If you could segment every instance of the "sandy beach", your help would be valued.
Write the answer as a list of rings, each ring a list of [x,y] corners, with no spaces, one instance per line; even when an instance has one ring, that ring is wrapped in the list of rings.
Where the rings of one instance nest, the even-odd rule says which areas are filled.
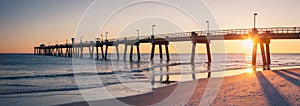
[[[223,105],[281,105],[279,106],[287,105],[291,105],[295,106],[300,105],[300,69],[290,69],[286,70],[283,69],[279,70],[272,70],[252,72],[246,73],[239,75],[234,76],[224,77],[222,84],[217,94],[212,100],[210,105],[216,106]],[[210,79],[200,79],[193,81],[183,82],[160,88],[156,88],[150,93],[133,96],[114,99],[103,100],[97,101],[81,102],[77,102],[68,104],[64,104],[61,106],[76,106],[97,105],[136,105],[140,106],[145,105],[186,105],[190,106],[199,105],[202,98],[203,98],[203,94],[206,89],[206,86],[209,80]],[[177,91],[174,95],[173,91],[177,88],[175,87],[183,87],[182,91]],[[195,89],[189,89],[193,86],[195,86]],[[189,95],[190,91],[192,96],[184,96]],[[166,97],[169,100],[165,101]]]

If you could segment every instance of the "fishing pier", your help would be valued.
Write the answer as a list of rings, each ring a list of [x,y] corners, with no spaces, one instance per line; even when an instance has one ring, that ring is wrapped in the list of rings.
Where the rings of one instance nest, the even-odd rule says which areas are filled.
[[[191,64],[194,64],[195,57],[195,53],[197,44],[205,44],[207,53],[207,61],[208,63],[212,62],[211,50],[210,49],[210,42],[214,40],[247,40],[251,39],[253,41],[252,66],[256,66],[257,52],[257,46],[260,46],[262,58],[264,69],[270,69],[271,59],[270,48],[270,44],[272,39],[300,39],[300,27],[275,27],[271,28],[261,28],[239,29],[213,30],[207,31],[195,31],[191,32],[171,33],[151,35],[147,35],[139,37],[128,37],[112,39],[107,39],[100,41],[100,39],[95,41],[85,42],[75,42],[75,38],[70,39],[73,42],[64,44],[46,45],[42,44],[34,48],[34,54],[39,55],[60,56],[82,58],[83,56],[83,49],[88,47],[90,58],[94,58],[94,54],[96,55],[96,59],[107,59],[108,49],[114,47],[116,48],[117,59],[119,59],[119,45],[124,44],[123,60],[126,60],[127,48],[130,47],[130,51],[129,60],[133,62],[133,50],[135,46],[136,48],[138,60],[139,62],[141,58],[140,55],[140,44],[147,43],[152,45],[151,49],[150,60],[153,60],[156,46],[160,47],[159,48],[159,55],[161,60],[163,60],[162,46],[165,46],[166,56],[166,60],[169,61],[170,59],[169,51],[168,47],[170,42],[183,42],[189,41],[192,43],[191,60],[190,59]],[[99,47],[101,51],[101,55],[100,56]]]

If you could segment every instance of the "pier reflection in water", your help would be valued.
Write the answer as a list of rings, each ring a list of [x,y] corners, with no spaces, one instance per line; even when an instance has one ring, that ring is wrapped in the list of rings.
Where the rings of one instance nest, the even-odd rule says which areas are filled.
[[[218,58],[225,56],[220,54],[213,56],[219,61],[214,61],[210,63],[204,61],[206,60],[204,55],[199,55],[198,60],[195,64],[191,64],[186,58],[183,58],[187,60],[181,61],[179,58],[172,61],[160,60],[159,59],[151,61],[144,60],[140,61],[130,61],[116,60],[112,59],[109,61],[99,61],[98,72],[108,71],[108,72],[112,71],[113,75],[106,75],[100,76],[103,83],[107,81],[107,82],[112,84],[124,86],[122,88],[130,90],[136,92],[140,93],[144,92],[148,92],[156,88],[176,83],[176,82],[189,81],[195,80],[203,78],[212,78],[228,76],[236,75],[244,73],[252,73],[255,68],[252,68],[251,61],[251,56],[248,57],[243,54],[235,55],[234,56],[228,55],[226,59],[233,59],[232,61],[224,60]],[[242,67],[238,67],[237,62],[241,62],[245,65]],[[260,62],[257,71],[263,70]],[[243,58],[236,58],[236,56],[245,57]],[[188,57],[188,53],[182,56]],[[143,58],[147,57],[147,55],[142,55]],[[108,77],[110,76],[116,76],[114,77]],[[111,91],[116,91],[115,89]]]
[[[202,78],[210,78],[211,76],[211,63],[199,63],[195,65],[196,64],[184,63],[170,63],[170,61],[160,61],[158,65],[153,62],[150,62],[150,66],[152,66],[151,71],[150,69],[151,76],[151,80],[152,88],[154,88],[177,82],[183,81],[187,81],[194,80]],[[219,73],[223,73],[221,72],[216,72]]]

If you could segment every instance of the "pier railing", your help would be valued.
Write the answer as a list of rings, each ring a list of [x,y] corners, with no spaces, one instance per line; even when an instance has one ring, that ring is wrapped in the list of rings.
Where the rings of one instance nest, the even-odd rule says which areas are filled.
[[[254,30],[253,29],[246,29],[234,29],[216,30],[211,30],[208,32],[207,30],[203,31],[191,31],[194,32],[199,36],[208,36],[206,35],[213,36],[217,36],[236,35],[245,35],[249,34]],[[258,34],[262,34],[268,32],[271,34],[300,34],[300,27],[273,27],[269,28],[256,28],[256,29],[258,32]],[[156,34],[154,35],[154,39],[158,39],[163,38],[161,39],[174,38],[187,38],[191,37],[191,32],[181,32],[177,33],[172,33]],[[115,42],[117,41],[122,42],[126,39],[125,38],[129,41],[136,41],[138,40],[138,36],[136,35],[134,36],[124,37],[107,39],[108,42]],[[141,35],[140,34],[139,39],[151,39],[151,35]],[[60,44],[60,46],[64,46],[66,44]],[[107,42],[106,41],[105,39],[104,42],[100,42],[103,43]],[[81,42],[75,42],[77,44]],[[85,43],[90,43],[88,42],[82,42]],[[71,43],[70,45],[72,45]]]
[[[270,31],[270,33],[277,34],[287,34],[296,33],[300,33],[300,27],[275,27],[273,28],[260,28],[258,29],[259,33],[263,33],[267,31]]]
[[[208,32],[207,30],[203,31],[192,31],[196,33],[197,33],[198,36],[207,36],[208,34],[212,36],[217,36],[234,35],[244,35],[249,34],[254,30],[249,28],[247,29],[234,29],[216,30],[211,30]],[[258,28],[256,29],[260,35],[261,34],[264,33],[269,32],[272,34],[287,34],[296,33],[300,33],[300,27],[274,27],[270,28]],[[180,32],[178,33],[171,33],[159,34],[155,34],[154,38],[156,39],[161,38],[167,38],[167,35],[169,38],[184,37],[191,37],[191,32]],[[142,35],[141,34],[140,39],[150,39],[151,37],[151,35]],[[125,37],[129,40],[136,40],[137,38],[137,36],[133,36],[129,37]],[[118,38],[117,39],[121,40],[123,39],[124,41],[124,38]],[[114,39],[110,39],[109,41],[114,41]]]

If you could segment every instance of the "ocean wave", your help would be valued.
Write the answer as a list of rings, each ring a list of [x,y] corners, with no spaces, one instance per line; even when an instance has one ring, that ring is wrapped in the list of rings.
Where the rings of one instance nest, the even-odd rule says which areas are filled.
[[[76,75],[83,76],[87,76],[102,75],[109,75],[116,74],[125,73],[140,72],[148,71],[149,69],[150,68],[147,68],[143,69],[135,69],[127,71],[118,71],[104,72],[94,73],[90,72],[89,74],[89,72],[75,73],[58,74],[40,75],[26,76],[16,76],[4,77],[0,77],[0,80],[12,80],[27,79],[42,78],[49,78],[64,77],[74,77]]]
[[[44,89],[32,89],[18,90],[12,91],[14,90],[5,91],[7,92],[2,91],[1,90],[0,95],[4,95],[17,94],[32,93],[40,93],[45,92],[43,93],[47,92],[51,92],[62,91],[70,91],[77,90],[88,89],[102,87],[100,86],[95,86],[87,87],[81,88],[83,87],[79,87],[75,86],[77,87],[66,87],[60,88]]]
[[[19,76],[5,77],[1,77],[0,80],[11,80],[26,79],[41,78],[48,78],[63,77],[74,77],[75,75],[86,76],[99,75],[103,75],[114,74],[114,72],[107,72],[93,73],[89,73],[83,72],[85,73],[74,73],[58,74],[42,75],[25,76]]]

